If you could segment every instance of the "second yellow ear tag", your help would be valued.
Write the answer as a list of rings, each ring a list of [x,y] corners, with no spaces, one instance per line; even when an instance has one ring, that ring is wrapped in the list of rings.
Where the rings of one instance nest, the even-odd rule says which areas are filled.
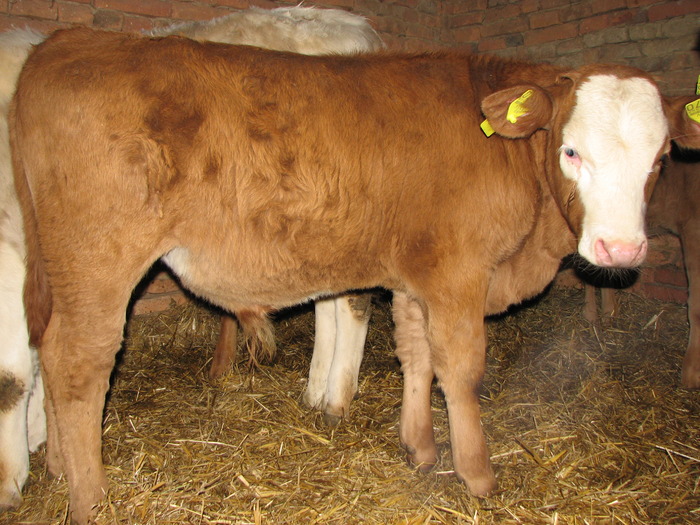
[[[685,105],[686,112],[690,118],[696,122],[700,123],[700,98],[690,103]]]
[[[506,116],[507,120],[511,123],[516,123],[518,118],[528,113],[528,111],[524,105],[524,102],[532,96],[533,92],[532,90],[527,90],[519,97],[510,104]]]

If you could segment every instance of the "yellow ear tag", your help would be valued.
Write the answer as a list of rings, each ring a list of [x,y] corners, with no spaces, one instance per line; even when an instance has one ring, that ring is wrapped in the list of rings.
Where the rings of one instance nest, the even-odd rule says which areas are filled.
[[[700,95],[700,75],[698,75],[698,79],[696,85],[696,94],[699,95]]]
[[[690,103],[685,106],[686,111],[689,117],[696,122],[700,123],[700,98]]]
[[[511,123],[516,123],[518,118],[528,113],[528,110],[524,107],[524,102],[532,96],[533,92],[532,90],[526,90],[520,97],[515,100],[510,104],[508,109],[506,119]]]
[[[486,118],[480,125],[481,128],[484,134],[488,137],[489,137],[495,133],[495,131],[492,127],[489,121]]]

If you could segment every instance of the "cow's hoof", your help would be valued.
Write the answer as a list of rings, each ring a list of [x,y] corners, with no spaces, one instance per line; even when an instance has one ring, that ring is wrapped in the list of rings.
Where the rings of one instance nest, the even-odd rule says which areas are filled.
[[[688,389],[700,389],[700,364],[690,363],[684,362],[682,367],[681,382],[682,387]],[[687,355],[686,358],[687,361]]]
[[[326,412],[325,412],[323,416],[323,420],[325,425],[331,428],[335,428],[339,425],[343,418],[340,416]]]
[[[473,479],[466,481],[465,482],[471,494],[477,497],[486,497],[492,494],[498,487],[495,477],[493,475],[489,476],[485,476],[481,478]]]
[[[422,473],[428,473],[433,470],[433,469],[437,463],[437,459],[436,454],[431,451],[429,452],[418,452],[415,448],[409,447],[404,444],[403,446],[406,452],[406,459],[409,465],[413,466]]]
[[[22,502],[22,496],[18,491],[14,490],[3,490],[0,494],[0,513],[10,510],[14,509],[20,506]]]

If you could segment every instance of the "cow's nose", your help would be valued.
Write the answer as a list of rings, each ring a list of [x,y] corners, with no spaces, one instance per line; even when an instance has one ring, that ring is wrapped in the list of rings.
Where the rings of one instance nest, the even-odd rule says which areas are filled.
[[[647,243],[646,239],[641,242],[609,241],[602,239],[598,239],[595,244],[595,255],[596,259],[595,263],[599,266],[608,267],[617,267],[624,268],[635,267],[641,264],[646,257],[647,249]]]

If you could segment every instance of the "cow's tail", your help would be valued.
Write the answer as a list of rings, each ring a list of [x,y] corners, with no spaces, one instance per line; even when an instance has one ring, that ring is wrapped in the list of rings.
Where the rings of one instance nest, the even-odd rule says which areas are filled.
[[[268,362],[272,360],[276,353],[276,346],[274,332],[274,327],[267,314],[267,310],[263,309],[245,309],[247,310],[236,311],[236,316],[241,326],[244,339],[244,344],[248,351],[249,355],[249,365],[258,367],[261,362]]]
[[[36,214],[31,192],[22,161],[22,155],[16,142],[16,131],[11,125],[10,137],[15,185],[23,217],[23,222],[26,252],[26,272],[24,290],[24,304],[30,342],[33,346],[38,347],[48,324],[52,311],[52,295],[41,252],[38,234]],[[14,104],[10,108],[9,123],[14,121]]]

